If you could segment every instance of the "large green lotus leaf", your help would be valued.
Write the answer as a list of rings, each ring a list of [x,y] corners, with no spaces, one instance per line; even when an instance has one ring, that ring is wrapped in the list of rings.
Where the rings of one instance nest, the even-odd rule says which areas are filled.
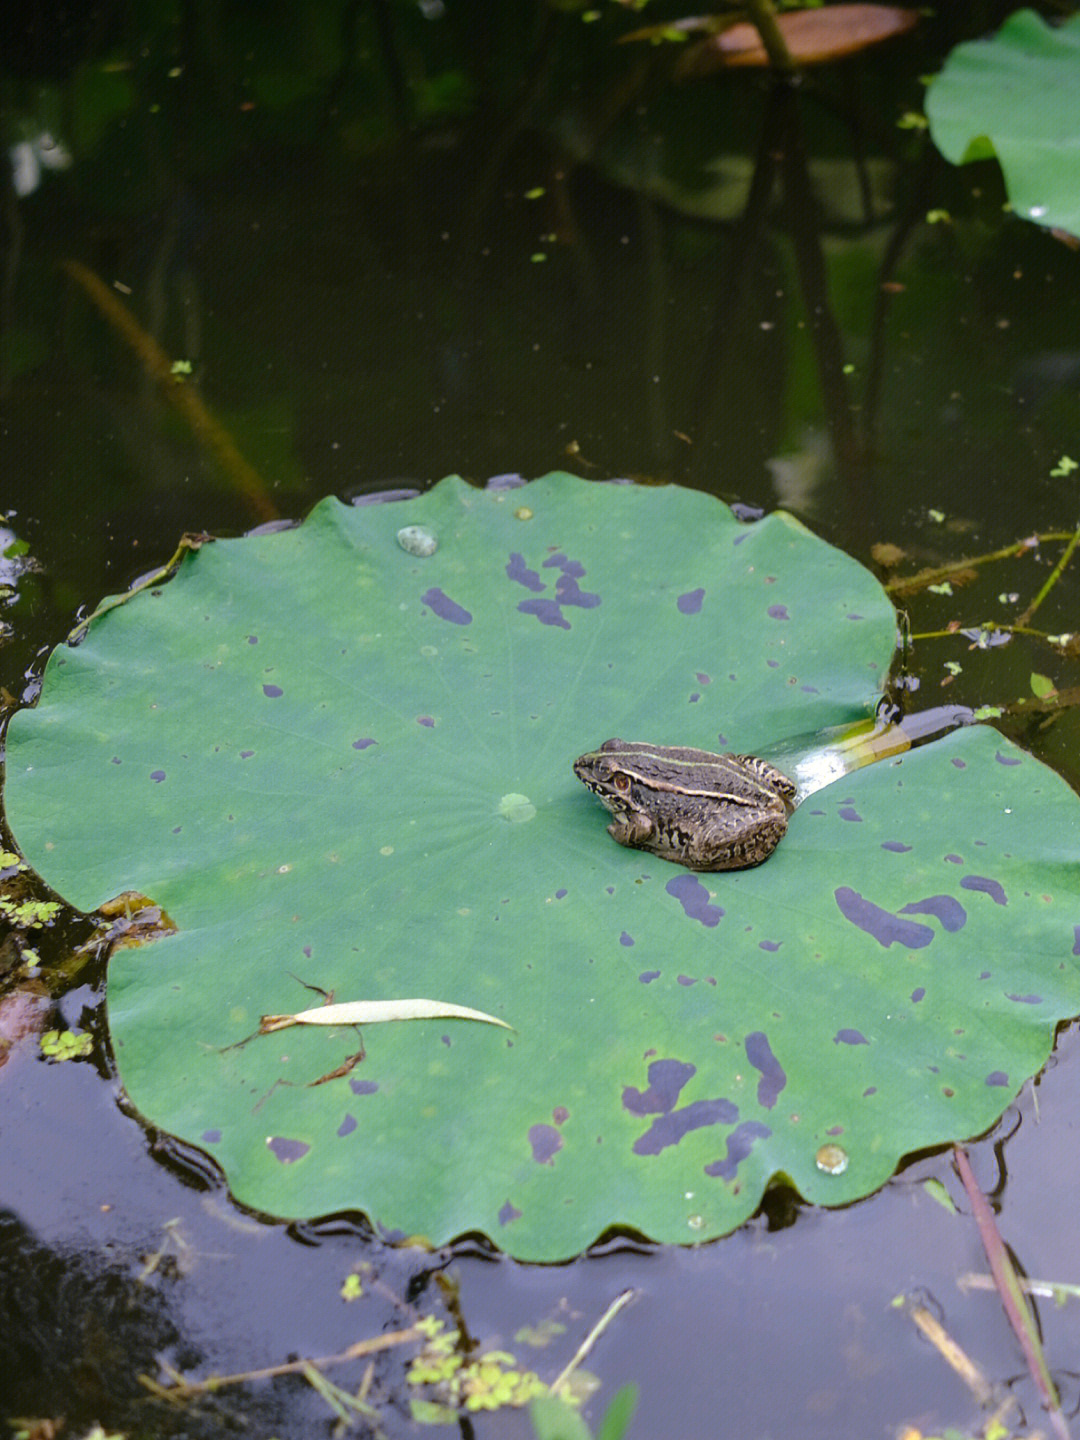
[[[1077,111],[1078,79],[1080,75],[1080,15],[1052,28],[1030,8],[1014,12],[994,38],[959,44],[929,88],[926,109],[934,143],[954,165],[996,154],[1002,167],[1010,201],[1015,212],[1042,225],[1080,234],[1080,128]]]
[[[882,1184],[904,1153],[987,1128],[1048,1054],[1056,1020],[1080,1011],[1080,805],[1058,776],[981,726],[851,774],[805,799],[775,855],[758,870],[700,876],[611,842],[603,811],[570,772],[573,757],[611,735],[750,749],[867,714],[893,649],[894,613],[871,575],[782,514],[745,526],[717,501],[692,491],[595,485],[557,474],[514,492],[478,491],[453,478],[413,502],[356,509],[325,500],[297,530],[204,546],[169,583],[98,615],[81,645],[52,655],[38,706],[14,717],[8,744],[7,814],[27,858],[66,898],[87,909],[126,889],[150,894],[177,922],[178,934],[111,958],[107,1010],[122,1082],[146,1119],[217,1157],[240,1201],[282,1217],[361,1209],[387,1228],[439,1241],[480,1230],[520,1258],[571,1256],[616,1223],[674,1242],[725,1234],[753,1212],[769,1179],[784,1174],[813,1202],[848,1203]],[[318,1085],[358,1049],[352,1029],[283,1030],[234,1049],[261,1017],[319,1003],[301,981],[344,1001],[423,997],[479,1008],[516,1028],[440,1019],[364,1027],[365,1060]],[[427,559],[405,552],[395,537],[406,523],[431,526],[441,543]]]

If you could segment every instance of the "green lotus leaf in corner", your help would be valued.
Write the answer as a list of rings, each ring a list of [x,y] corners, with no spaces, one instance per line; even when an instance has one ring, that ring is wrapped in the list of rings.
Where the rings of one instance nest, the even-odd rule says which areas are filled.
[[[1080,133],[1077,122],[1078,77],[1080,73],[1080,16],[1074,15],[1053,28],[1031,9],[1017,10],[994,37],[957,45],[928,90],[926,108],[932,138],[943,155],[955,165],[996,155],[1002,167],[1010,203],[1017,214],[1041,225],[1080,235]]]
[[[985,1130],[1047,1057],[1058,1020],[1080,1011],[1080,803],[1060,777],[981,725],[854,773],[803,800],[774,856],[755,870],[699,875],[610,841],[606,815],[571,773],[573,759],[610,736],[747,752],[870,714],[892,655],[895,615],[873,576],[783,514],[745,525],[713,498],[686,490],[593,484],[555,473],[516,491],[478,490],[453,477],[411,502],[352,508],[327,499],[295,530],[209,544],[185,557],[175,578],[98,614],[81,644],[52,654],[38,705],[15,716],[8,737],[7,814],[27,860],[80,909],[135,890],[166,909],[178,932],[111,957],[107,1016],[122,1085],[145,1119],[216,1158],[240,1202],[279,1217],[362,1211],[388,1231],[444,1241],[478,1230],[519,1258],[551,1261],[576,1254],[612,1225],[672,1243],[707,1239],[737,1228],[778,1175],[815,1203],[848,1203],[883,1184],[905,1153]],[[354,1028],[305,1024],[259,1034],[260,1022],[330,1003],[387,1002],[428,995],[514,1028],[440,1015]],[[438,543],[407,550],[397,536],[414,525]]]

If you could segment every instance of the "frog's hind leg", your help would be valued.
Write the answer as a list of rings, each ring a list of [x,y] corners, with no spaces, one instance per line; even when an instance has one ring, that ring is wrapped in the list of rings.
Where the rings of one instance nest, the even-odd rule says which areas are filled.
[[[797,792],[797,785],[783,772],[771,763],[753,755],[738,755],[734,757],[779,794],[790,808],[794,808]]]
[[[768,814],[757,821],[740,828],[738,835],[733,837],[729,828],[713,833],[710,827],[701,835],[695,847],[696,855],[694,859],[681,861],[686,867],[705,872],[712,872],[750,868],[760,864],[769,857],[786,832],[787,818],[783,815]]]

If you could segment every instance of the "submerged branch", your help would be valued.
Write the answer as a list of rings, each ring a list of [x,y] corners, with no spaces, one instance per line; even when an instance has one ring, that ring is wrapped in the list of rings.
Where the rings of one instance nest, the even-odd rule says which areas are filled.
[[[96,273],[75,260],[63,260],[60,267],[83,291],[101,314],[133,350],[148,373],[160,387],[164,395],[185,419],[198,441],[214,455],[221,469],[263,521],[277,519],[279,513],[268,493],[263,479],[242,455],[227,431],[210,412],[193,387],[178,378],[168,355]]]

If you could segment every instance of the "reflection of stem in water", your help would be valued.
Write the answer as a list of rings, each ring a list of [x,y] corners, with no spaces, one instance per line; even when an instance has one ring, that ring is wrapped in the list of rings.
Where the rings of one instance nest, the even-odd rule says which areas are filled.
[[[144,367],[160,386],[165,396],[186,420],[198,441],[215,456],[221,469],[248,501],[254,511],[264,520],[277,518],[279,512],[267,492],[263,480],[241,454],[229,434],[213,416],[192,387],[177,380],[173,373],[170,359],[157,343],[139,324],[131,313],[95,273],[77,261],[65,260],[61,264],[66,273],[80,286],[103,316],[135,352]]]
[[[784,216],[789,231],[806,320],[807,333],[814,352],[820,390],[837,471],[852,515],[864,513],[867,507],[867,477],[855,431],[840,332],[831,307],[816,204],[808,176],[798,93],[789,79],[776,81],[767,98],[750,191],[735,233],[728,274],[724,278],[720,305],[707,346],[699,384],[697,426],[699,449],[705,449],[715,430],[719,403],[728,398],[735,376],[735,365],[745,366],[745,330],[741,328],[750,286],[745,282],[752,256],[758,259],[776,179],[781,180]]]
[[[868,476],[862,464],[845,367],[843,345],[829,295],[827,269],[821,243],[818,209],[809,179],[798,95],[789,85],[777,93],[784,112],[782,175],[785,213],[792,237],[794,254],[810,340],[813,346],[826,421],[833,448],[836,468],[853,515],[863,517],[863,530],[868,509]]]

